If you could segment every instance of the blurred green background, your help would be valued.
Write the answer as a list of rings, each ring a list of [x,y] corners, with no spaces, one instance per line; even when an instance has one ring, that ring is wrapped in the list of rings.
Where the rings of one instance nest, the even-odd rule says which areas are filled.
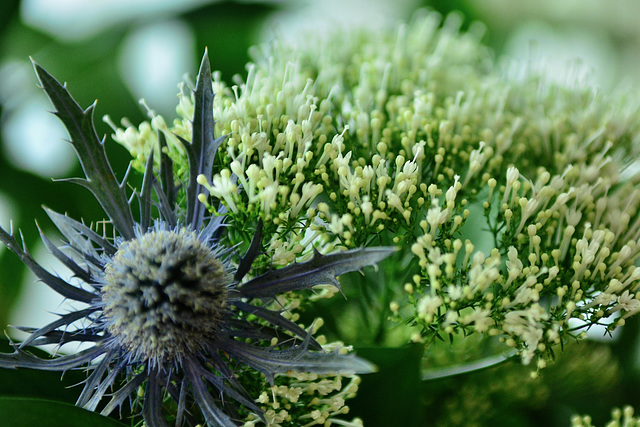
[[[387,27],[408,19],[417,8],[430,7],[444,14],[461,10],[467,26],[476,19],[487,24],[485,42],[494,48],[497,64],[516,59],[562,83],[586,82],[606,92],[638,87],[640,80],[640,2],[629,0],[508,1],[412,0],[386,1],[340,0],[320,1],[94,0],[5,0],[0,3],[0,225],[22,230],[26,244],[42,264],[65,276],[64,268],[49,260],[41,247],[35,221],[48,233],[53,232],[41,204],[89,222],[102,219],[98,205],[82,188],[50,179],[78,176],[81,172],[61,124],[48,112],[51,108],[44,94],[38,89],[29,56],[59,79],[68,82],[71,92],[84,108],[98,99],[95,121],[99,134],[112,133],[101,117],[108,113],[117,124],[124,117],[137,124],[147,116],[138,101],[143,96],[149,106],[172,120],[178,84],[185,74],[193,75],[206,46],[213,66],[229,82],[234,74],[243,74],[250,45],[267,41],[275,35],[291,41],[310,32],[317,34],[351,26]],[[387,353],[371,351],[371,358],[387,370],[364,381],[361,396],[352,409],[372,425],[568,425],[569,416],[576,411],[593,413],[595,422],[602,424],[612,405],[640,404],[637,369],[638,320],[628,323],[618,340],[592,343],[595,359],[584,360],[572,349],[538,381],[529,381],[527,368],[509,365],[447,380],[420,382],[417,375],[395,375],[401,366],[404,372],[418,373],[421,352],[409,347]],[[64,302],[28,274],[16,257],[0,247],[0,329],[9,324],[39,325],[54,317],[46,312],[64,312]],[[0,377],[0,394],[43,395],[73,402],[74,393],[59,394],[32,386],[24,376]],[[116,171],[124,171],[130,156],[120,146],[106,144]],[[438,350],[426,357],[450,359],[464,351],[458,348]]]

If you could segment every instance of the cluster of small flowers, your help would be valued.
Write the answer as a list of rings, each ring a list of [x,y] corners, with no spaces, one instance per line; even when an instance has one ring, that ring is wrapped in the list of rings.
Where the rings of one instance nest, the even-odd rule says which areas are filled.
[[[323,184],[307,179],[313,172],[314,147],[330,133],[326,127],[331,118],[327,115],[328,103],[318,106],[317,101],[309,92],[310,83],[290,65],[270,74],[251,65],[246,83],[228,88],[214,72],[216,134],[229,135],[218,155],[221,172],[212,177],[198,176],[198,182],[227,209],[227,223],[231,224],[228,239],[234,244],[248,241],[259,218],[264,222],[263,245],[268,257],[264,261],[265,267],[286,265],[294,260],[304,260],[311,255],[312,242],[328,251],[333,247],[324,246],[321,227],[315,224],[316,210],[310,205],[324,189]],[[150,120],[136,127],[124,120],[125,129],[119,128],[107,117],[107,121],[114,129],[114,139],[128,149],[134,158],[133,166],[141,171],[150,152],[158,147],[159,134],[166,138],[166,149],[176,168],[174,173],[179,179],[187,170],[186,158],[178,138],[190,139],[193,110],[193,97],[187,92],[185,84],[181,84],[180,101],[177,109],[178,117],[169,129],[164,118],[148,109]],[[212,212],[216,210],[204,196],[201,200]],[[340,137],[336,136],[333,143],[338,143]]]
[[[453,16],[440,31],[438,15],[428,14],[397,34],[384,34],[375,58],[346,58],[362,49],[367,52],[378,43],[367,41],[365,35],[330,40],[320,56],[315,50],[293,51],[276,43],[262,51],[254,49],[255,63],[249,65],[247,79],[230,88],[214,74],[216,133],[229,135],[221,154],[221,172],[213,177],[201,177],[200,182],[228,208],[231,223],[246,224],[261,216],[267,230],[279,229],[276,245],[286,245],[291,231],[304,229],[335,238],[347,247],[358,247],[371,241],[366,238],[389,230],[394,231],[415,221],[426,196],[425,175],[436,177],[440,181],[454,177],[452,165],[441,167],[443,155],[427,158],[425,149],[444,151],[438,147],[438,134],[452,132],[451,126],[439,123],[445,111],[439,105],[444,94],[433,82],[444,77],[447,86],[468,85],[489,68],[485,50],[478,45],[479,32],[468,33],[462,38],[455,37],[458,23]],[[123,120],[123,130],[107,119],[115,131],[114,139],[126,147],[137,160],[133,165],[142,170],[146,156],[157,146],[159,132],[166,136],[169,153],[177,164],[186,164],[177,136],[188,139],[191,131],[192,99],[182,87],[177,119],[168,130],[164,119],[149,110],[151,120],[136,127]],[[313,208],[312,204],[320,194],[326,195],[326,203]],[[316,217],[329,224],[328,229],[316,225]],[[407,61],[411,61],[411,69],[400,68]],[[425,64],[430,65],[417,74],[417,68]],[[445,143],[460,145],[460,140]]]
[[[362,427],[362,421],[358,418],[348,421],[342,418],[350,411],[345,401],[355,398],[361,378],[356,375],[338,375],[297,372],[293,371],[277,375],[272,386],[266,384],[263,376],[252,370],[247,370],[240,374],[248,377],[257,377],[253,383],[257,385],[256,400],[263,411],[267,426],[305,426],[338,424],[350,427]],[[285,319],[299,323],[300,315],[296,311],[302,302],[299,296],[291,293],[281,295],[274,301],[270,303],[282,310],[282,315]],[[334,351],[345,354],[352,350],[340,342],[328,343],[324,335],[316,335],[324,323],[323,318],[316,318],[308,328],[325,351]],[[248,413],[244,427],[251,427],[264,424],[256,414]],[[304,324],[299,324],[300,328],[307,329]],[[273,345],[278,344],[275,339]]]
[[[638,105],[623,99],[611,100],[590,89],[552,85],[532,75],[516,80],[495,69],[491,53],[480,42],[482,27],[473,23],[467,32],[460,32],[461,18],[454,14],[442,21],[436,13],[422,13],[396,32],[372,32],[329,38],[298,50],[275,43],[256,49],[245,80],[230,88],[216,78],[214,110],[217,134],[229,134],[221,150],[219,175],[198,179],[229,211],[230,243],[247,240],[242,230],[261,218],[265,225],[265,267],[309,256],[313,244],[323,250],[339,245],[351,248],[391,241],[402,246],[413,261],[402,298],[386,308],[394,318],[415,326],[412,340],[429,343],[442,333],[477,332],[497,336],[519,352],[525,365],[537,358],[537,367],[544,368],[555,344],[615,314],[610,330],[640,310],[640,270],[633,265],[640,256],[639,175],[620,173],[637,156],[640,139]],[[148,125],[116,131],[115,138],[135,154],[151,152],[158,131],[167,134],[168,150],[179,158],[179,145],[171,133],[188,138],[191,98],[184,94],[178,108],[179,119],[167,130],[164,120],[155,116]],[[486,227],[491,233],[473,234],[477,227]],[[572,319],[584,320],[584,325],[573,329]],[[483,249],[492,238],[492,248]]]
[[[436,206],[429,209],[421,226],[424,232],[410,248],[418,258],[423,274],[414,276],[414,282],[405,284],[405,289],[416,309],[417,323],[436,334],[441,327],[448,334],[459,328],[505,336],[506,344],[518,349],[525,363],[529,363],[535,355],[551,351],[551,346],[560,342],[562,332],[567,332],[571,318],[583,319],[585,328],[617,313],[619,317],[608,326],[610,330],[624,323],[625,319],[640,311],[640,270],[634,264],[640,255],[638,246],[640,218],[637,214],[640,197],[640,191],[628,182],[624,183],[603,173],[604,156],[597,156],[593,164],[569,165],[562,174],[553,176],[544,168],[539,169],[535,181],[525,179],[514,166],[508,169],[505,183],[498,192],[493,192],[497,182],[493,177],[487,181],[488,201],[484,202],[484,210],[496,245],[488,256],[476,250],[472,241],[455,237],[449,230],[457,225],[445,211]],[[600,170],[600,176],[593,176],[591,170]],[[544,367],[546,361],[540,358],[538,367]],[[446,220],[448,225],[444,232],[440,228]]]
[[[261,393],[257,400],[264,411],[268,426],[302,426],[307,427],[315,425],[323,426],[337,424],[349,427],[362,427],[362,420],[356,418],[348,422],[341,418],[349,412],[349,407],[345,405],[345,400],[352,398],[356,395],[360,380],[358,376],[349,377],[339,376],[320,376],[316,374],[300,373],[290,373],[292,374],[277,376],[275,385]],[[252,427],[262,422],[252,414],[247,417],[244,427]]]
[[[630,406],[626,406],[621,410],[618,408],[613,409],[611,414],[612,418],[606,425],[606,427],[636,427],[640,426],[640,418],[634,416],[634,409]],[[595,427],[592,423],[591,417],[587,415],[583,416],[576,415],[572,418],[571,423],[572,427]]]
[[[292,371],[275,376],[273,385],[269,385],[263,376],[254,370],[245,370],[240,373],[243,383],[254,384],[256,401],[264,411],[263,415],[267,426],[279,427],[283,426],[343,425],[349,427],[362,427],[362,422],[358,417],[350,421],[343,418],[349,411],[346,401],[356,396],[361,378],[357,375],[343,375],[321,374]],[[324,335],[318,335],[318,331],[324,324],[323,318],[316,318],[310,327],[300,323],[300,315],[298,311],[302,303],[300,296],[293,293],[287,293],[268,303],[270,308],[281,310],[282,317],[296,323],[303,329],[309,330],[325,351],[346,354],[353,349],[340,342],[332,342],[328,343]],[[255,413],[247,413],[243,427],[251,427],[265,424]],[[319,291],[315,297],[319,298],[330,297],[332,293]],[[273,339],[272,345],[277,345],[277,339]]]

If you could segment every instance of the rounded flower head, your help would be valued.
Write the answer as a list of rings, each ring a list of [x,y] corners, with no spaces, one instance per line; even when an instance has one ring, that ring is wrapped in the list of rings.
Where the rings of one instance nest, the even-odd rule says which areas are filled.
[[[124,348],[137,359],[149,360],[160,363],[164,361],[180,359],[184,354],[194,354],[203,341],[214,338],[219,331],[227,300],[227,289],[231,278],[216,252],[201,242],[195,232],[183,228],[176,231],[158,229],[150,231],[122,244],[105,266],[104,283],[100,293],[109,332],[120,347]]]
[[[32,334],[9,354],[0,354],[0,367],[19,367],[62,371],[87,366],[89,374],[76,404],[94,411],[109,390],[110,399],[101,412],[108,415],[132,397],[134,411],[139,403],[147,426],[164,426],[170,418],[178,425],[197,425],[204,421],[213,426],[234,426],[249,412],[266,419],[262,409],[241,381],[240,370],[255,370],[274,386],[275,375],[290,372],[333,374],[371,372],[372,365],[352,355],[324,351],[311,332],[287,318],[277,296],[327,283],[338,287],[337,276],[378,262],[395,250],[391,248],[370,248],[325,255],[316,252],[308,262],[291,264],[259,274],[252,274],[254,261],[262,251],[262,224],[259,220],[245,254],[223,244],[225,209],[219,208],[216,216],[208,216],[205,203],[210,194],[196,177],[212,176],[215,154],[224,137],[214,138],[212,79],[206,54],[196,84],[191,141],[180,138],[189,163],[187,182],[176,184],[163,133],[158,134],[159,163],[154,163],[153,151],[146,164],[142,187],[131,196],[126,194],[127,182],[118,183],[92,124],[93,106],[83,111],[63,86],[36,64],[36,73],[70,135],[87,178],[69,180],[87,187],[101,204],[114,230],[114,238],[108,238],[69,217],[47,210],[75,256],[71,257],[42,234],[44,245],[84,283],[80,288],[43,269],[12,234],[0,228],[0,241],[16,253],[43,282],[64,297],[86,305],[39,329],[22,328]],[[24,350],[28,347],[54,343],[61,345],[74,341],[92,344],[86,349],[73,354],[39,358]],[[141,213],[134,218],[132,207],[135,203]],[[179,196],[186,203],[186,209],[177,203]]]

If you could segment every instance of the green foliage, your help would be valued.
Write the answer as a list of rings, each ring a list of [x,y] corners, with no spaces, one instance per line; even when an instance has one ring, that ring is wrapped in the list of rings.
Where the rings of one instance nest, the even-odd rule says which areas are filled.
[[[42,425],[44,421],[47,426],[56,427],[84,427],[88,425],[99,427],[122,427],[125,425],[114,420],[72,405],[53,401],[30,398],[8,397],[0,397],[0,425],[8,427],[21,427],[33,425]]]
[[[394,348],[370,347],[358,348],[358,354],[378,365],[379,372],[363,377],[358,395],[354,401],[349,404],[352,411],[362,417],[365,426],[379,426],[400,425],[408,427],[417,427],[425,425],[428,415],[424,410],[422,399],[422,383],[420,379],[421,361],[424,350],[422,346],[416,344]]]

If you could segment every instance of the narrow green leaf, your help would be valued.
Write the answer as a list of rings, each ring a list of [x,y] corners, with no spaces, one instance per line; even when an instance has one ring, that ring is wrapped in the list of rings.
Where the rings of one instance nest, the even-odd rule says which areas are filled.
[[[47,399],[53,399],[74,404],[82,387],[73,387],[86,379],[86,373],[82,370],[71,370],[63,374],[59,372],[48,372],[29,369],[0,369],[0,396],[6,395]],[[0,341],[0,352],[5,353],[14,351],[14,348],[10,345],[8,341],[4,339]],[[42,357],[46,357],[46,353],[37,349],[31,349],[32,352]]]
[[[69,404],[41,399],[0,396],[0,426],[7,427],[42,426],[53,427],[123,427],[124,425],[114,420]]]

